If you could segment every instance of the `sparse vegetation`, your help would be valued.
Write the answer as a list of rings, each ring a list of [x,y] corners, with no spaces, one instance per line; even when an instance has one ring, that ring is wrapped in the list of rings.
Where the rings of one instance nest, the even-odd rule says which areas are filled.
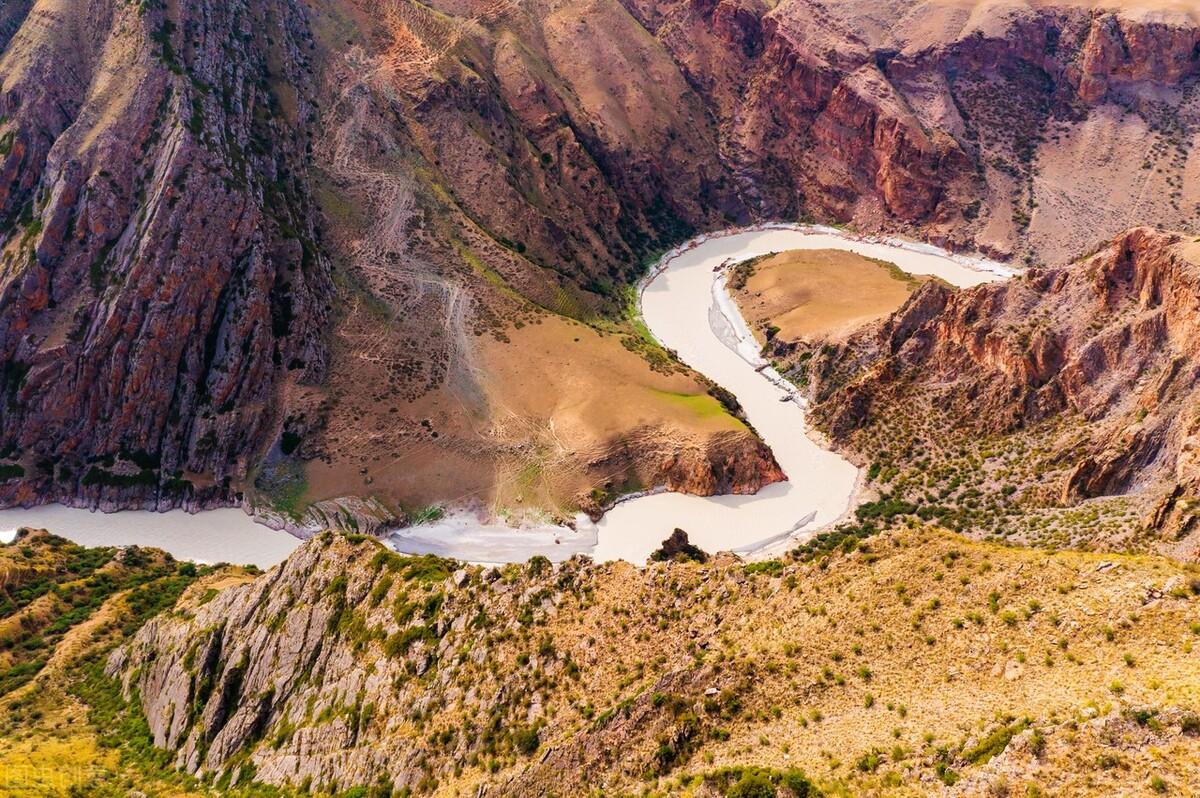
[[[1125,696],[1169,696],[1190,678],[1175,656],[1151,643],[1164,629],[1185,630],[1195,595],[1172,597],[1146,608],[1139,585],[1179,570],[1162,560],[1122,559],[1123,573],[1060,594],[1055,586],[1095,573],[1094,556],[1067,552],[1047,556],[968,540],[930,528],[885,529],[847,549],[833,547],[806,561],[655,563],[644,570],[538,560],[502,568],[467,567],[440,558],[396,556],[367,538],[324,535],[311,542],[340,565],[312,572],[310,589],[286,577],[253,622],[266,635],[294,626],[288,615],[327,605],[326,644],[369,666],[406,707],[430,706],[407,719],[421,744],[426,784],[456,784],[460,772],[506,778],[528,768],[559,780],[575,778],[554,769],[556,753],[619,732],[648,781],[663,795],[687,796],[685,785],[706,785],[718,795],[830,795],[892,789],[928,778],[948,784],[980,778],[993,759],[1013,749],[1039,758],[1048,787],[1070,783],[1077,769],[1061,766],[1064,756],[1116,757],[1102,738],[1071,726],[1088,705],[1177,746],[1196,745],[1195,710],[1124,705]],[[338,696],[322,687],[323,674],[312,670],[251,745],[285,756],[303,729],[345,719],[366,744],[405,748],[375,721],[379,695]],[[204,608],[226,605],[219,590],[196,588],[165,622],[191,628],[176,651],[159,651],[192,671],[209,623]],[[120,767],[140,784],[169,777],[171,757],[131,738],[118,748],[146,751]],[[485,713],[427,702],[445,689],[471,690],[496,702]],[[94,669],[86,700],[107,704],[120,694]],[[1139,617],[1121,630],[1121,647],[1099,644],[1107,618]],[[1063,647],[1090,650],[1076,663],[1044,664],[1039,652]],[[134,602],[141,618],[174,600],[156,591]],[[998,713],[973,722],[962,714],[964,694]],[[803,772],[758,767],[782,748]],[[168,577],[187,581],[215,576],[211,569],[176,566]],[[1116,767],[1087,773],[1115,785],[1134,771]],[[1023,668],[1017,685],[989,670],[997,659],[1004,668]],[[1165,781],[1186,778],[1187,755],[1177,755]],[[972,574],[969,584],[936,577],[943,571]],[[1109,688],[1115,666],[1125,678],[1120,694]],[[975,623],[986,629],[992,644],[979,649]],[[718,617],[747,620],[735,635]],[[240,669],[234,637],[227,667]],[[1137,668],[1123,666],[1124,653],[1136,654]],[[796,691],[793,684],[821,684],[818,691]],[[1124,760],[1149,754],[1136,749],[1118,754]],[[1000,617],[1008,610],[1019,618],[1011,627]],[[120,624],[121,635],[132,633],[137,624]],[[1071,667],[1069,680],[1049,675]],[[1036,684],[1037,702],[1022,697]],[[118,701],[110,712],[131,713]]]

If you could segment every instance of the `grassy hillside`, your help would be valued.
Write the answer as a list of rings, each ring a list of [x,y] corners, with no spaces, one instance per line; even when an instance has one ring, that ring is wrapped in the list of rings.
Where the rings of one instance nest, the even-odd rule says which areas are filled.
[[[394,790],[374,776],[368,792],[347,781],[250,786],[246,775],[279,774],[278,758],[298,739],[317,747],[343,715],[314,709],[298,721],[274,718],[238,759],[241,787],[230,787],[235,767],[197,779],[172,770],[173,755],[151,747],[147,722],[103,670],[108,652],[155,610],[181,598],[158,628],[188,630],[209,622],[204,607],[226,588],[273,601],[273,586],[238,568],[196,569],[141,552],[138,565],[118,564],[129,553],[90,552],[41,534],[0,550],[7,576],[6,657],[24,657],[35,632],[11,633],[33,572],[52,586],[42,594],[60,602],[80,577],[70,569],[82,560],[122,574],[126,586],[92,605],[58,638],[40,632],[46,664],[22,686],[5,688],[0,768],[15,776],[14,794],[61,795],[319,793],[472,795],[485,782],[498,795],[630,795],[726,796],[991,794],[1002,795],[1185,794],[1200,777],[1199,572],[1162,558],[1025,550],[972,541],[932,527],[896,529],[825,552],[816,547],[784,560],[749,564],[722,555],[706,563],[658,563],[641,571],[624,564],[468,568],[452,577],[453,563],[381,555],[374,541],[331,538],[308,544],[321,572],[342,573],[340,618],[323,635],[339,668],[308,673],[311,691],[328,698],[349,678],[408,674],[359,698],[387,701],[389,691],[425,709],[407,716],[359,712],[356,733],[339,758],[371,751],[419,752],[420,780]],[[279,619],[250,624],[251,659],[271,649]],[[491,694],[498,699],[486,718],[462,703],[465,693]],[[297,593],[300,608],[318,605],[334,593],[326,585],[312,601]],[[403,614],[407,631],[385,634]],[[357,594],[361,579],[375,587]]]
[[[0,547],[0,794],[16,796],[129,796],[135,788],[151,795],[202,794],[188,788],[188,781],[168,767],[171,756],[150,746],[144,718],[127,708],[116,682],[103,675],[106,654],[158,612],[208,601],[219,589],[253,577],[255,571],[229,566],[203,567],[177,562],[159,550],[131,548],[85,548],[43,531],[24,532],[14,543]]]

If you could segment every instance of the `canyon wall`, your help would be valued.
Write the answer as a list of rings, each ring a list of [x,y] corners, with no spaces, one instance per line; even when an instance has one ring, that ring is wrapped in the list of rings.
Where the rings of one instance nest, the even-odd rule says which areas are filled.
[[[276,389],[283,380],[316,380],[325,365],[320,335],[332,289],[304,185],[307,128],[313,120],[306,40],[297,10],[288,4],[234,2],[189,6],[174,20],[154,4],[75,3],[59,10],[33,6],[2,56],[0,210],[4,223],[0,301],[0,434],[6,459],[19,461],[26,478],[0,486],[5,504],[49,496],[120,505],[174,506],[222,499],[258,455],[278,408]]]
[[[1056,489],[1058,502],[1071,504],[1094,497],[1137,493],[1164,496],[1148,524],[1180,539],[1196,525],[1188,510],[1200,488],[1194,453],[1200,364],[1200,247],[1194,238],[1139,227],[1121,236],[1084,261],[1055,269],[1034,269],[1009,281],[955,292],[936,282],[923,285],[896,314],[842,346],[821,351],[811,361],[814,420],[840,444],[852,446],[860,429],[897,414],[900,403],[918,400],[943,409],[962,433],[973,436],[1006,435],[1025,428],[1046,430],[1042,448],[1067,469]]]
[[[1192,179],[1200,32],[1194,15],[1061,4],[828,3],[791,0],[772,6],[748,0],[437,3],[225,0],[176,9],[149,2],[139,10],[113,3],[9,4],[0,19],[0,212],[5,220],[0,281],[1,501],[7,504],[59,499],[105,507],[231,504],[250,491],[277,505],[370,493],[386,500],[443,498],[413,488],[395,453],[422,446],[443,472],[495,466],[522,446],[509,438],[480,364],[480,340],[505,341],[512,330],[552,316],[619,333],[632,361],[657,358],[624,322],[631,283],[655,253],[697,231],[762,219],[804,217],[914,235],[1054,266],[1141,221],[1189,230],[1200,198]],[[720,490],[721,478],[672,473],[672,485]],[[751,489],[777,478],[765,466],[733,480]],[[730,444],[713,440],[696,462],[718,462]],[[627,429],[606,441],[610,457],[634,438]],[[737,444],[749,463],[763,460],[753,438]],[[488,493],[487,475],[460,490]]]

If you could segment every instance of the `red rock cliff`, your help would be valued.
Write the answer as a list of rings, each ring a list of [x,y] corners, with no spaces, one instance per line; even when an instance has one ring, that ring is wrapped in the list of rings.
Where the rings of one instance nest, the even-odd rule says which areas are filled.
[[[902,385],[935,397],[965,429],[1000,433],[1066,413],[1082,420],[1086,443],[1070,455],[1076,464],[1062,490],[1066,500],[1136,490],[1163,482],[1196,485],[1200,475],[1193,458],[1200,379],[1200,247],[1193,238],[1141,228],[1128,232],[1088,259],[1059,269],[1035,270],[1010,281],[959,291],[928,283],[894,316],[815,368],[815,372],[834,376],[832,364],[842,359],[856,366],[815,386],[819,403],[813,416],[842,441],[873,413],[886,412],[894,388]]]

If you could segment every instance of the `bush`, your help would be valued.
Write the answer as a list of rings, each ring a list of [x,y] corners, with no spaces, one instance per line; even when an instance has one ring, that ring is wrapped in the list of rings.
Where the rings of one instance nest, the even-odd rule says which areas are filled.
[[[863,503],[854,511],[859,522],[878,518],[886,521],[898,516],[913,514],[917,512],[917,506],[911,502],[885,495],[879,501]]]
[[[285,430],[282,435],[280,448],[284,455],[290,455],[298,449],[302,441],[301,436],[297,433]]]
[[[856,766],[859,771],[866,773],[873,773],[878,769],[880,762],[879,752],[872,750],[862,755],[856,762]]]
[[[806,798],[819,796],[819,792],[809,779],[802,772],[795,770],[788,770],[783,773],[780,780],[783,786],[790,791],[795,798]]]
[[[998,728],[983,738],[971,749],[964,752],[962,757],[967,761],[976,765],[982,765],[1005,750],[1012,738],[1029,726],[1027,721],[1022,721]]]
[[[772,576],[777,576],[784,570],[784,564],[779,560],[774,559],[770,560],[749,563],[745,567],[745,573],[749,575],[760,574],[766,574]]]
[[[867,522],[860,524],[843,524],[830,531],[821,533],[792,551],[792,555],[795,559],[806,562],[834,551],[839,547],[848,552],[858,547],[863,540],[876,534],[879,530],[872,522]]]
[[[521,754],[528,756],[534,753],[540,747],[540,737],[539,730],[535,727],[528,727],[514,732],[513,739],[514,745]]]
[[[18,478],[25,475],[25,470],[20,464],[0,463],[0,482],[6,481],[14,478]]]
[[[777,792],[773,783],[766,775],[756,772],[751,772],[743,775],[729,790],[726,794],[727,798],[776,798]]]
[[[428,584],[442,581],[449,577],[458,564],[454,561],[429,554],[416,557],[405,558],[400,568],[405,579],[412,580]]]
[[[704,781],[727,798],[821,798],[822,792],[798,769],[778,770],[768,768],[746,767],[727,767],[708,773],[703,777]]]

